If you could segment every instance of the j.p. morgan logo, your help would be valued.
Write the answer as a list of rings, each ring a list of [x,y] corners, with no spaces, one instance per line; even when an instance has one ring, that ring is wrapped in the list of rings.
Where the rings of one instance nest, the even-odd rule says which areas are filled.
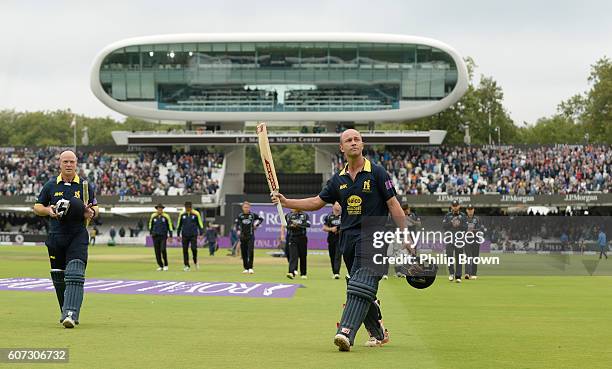
[[[25,202],[28,203],[36,202],[38,198],[35,196],[30,195],[25,198]]]
[[[502,195],[500,202],[515,202],[523,203],[523,204],[532,202],[536,201],[534,196],[529,196],[509,195]]]
[[[564,201],[569,202],[581,202],[585,203],[594,202],[598,202],[598,196],[596,195],[588,195],[572,194],[568,194],[564,196]]]
[[[470,196],[463,196],[443,195],[438,195],[436,201],[439,202],[445,202],[443,203],[457,201],[460,203],[468,203],[472,200]]]
[[[138,204],[152,203],[152,197],[138,196],[124,196],[119,198],[119,202],[122,203],[140,203]]]

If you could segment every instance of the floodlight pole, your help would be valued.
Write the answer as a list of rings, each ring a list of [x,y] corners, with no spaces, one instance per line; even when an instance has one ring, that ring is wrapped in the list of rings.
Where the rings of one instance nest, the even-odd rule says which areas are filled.
[[[75,118],[74,123],[75,123],[73,129],[73,146],[75,154],[76,154],[77,148],[77,144],[76,137],[77,125],[76,120]]]
[[[489,103],[488,114],[488,123],[489,127],[488,132],[488,142],[490,146],[492,144],[491,129],[492,122],[491,121],[491,106]]]

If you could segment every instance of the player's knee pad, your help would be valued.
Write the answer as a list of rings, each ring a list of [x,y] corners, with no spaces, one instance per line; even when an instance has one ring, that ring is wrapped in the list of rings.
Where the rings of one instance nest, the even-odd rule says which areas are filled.
[[[355,273],[354,273],[348,281],[347,290],[347,294],[359,296],[369,301],[373,301],[376,300],[377,286],[377,281],[375,276],[370,275],[366,270],[360,269]]]
[[[65,280],[67,284],[84,284],[86,263],[79,259],[73,259],[67,263],[65,274]]]

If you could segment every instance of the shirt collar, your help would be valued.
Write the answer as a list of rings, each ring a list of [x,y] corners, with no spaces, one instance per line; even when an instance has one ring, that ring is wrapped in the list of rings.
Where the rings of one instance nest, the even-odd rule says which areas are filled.
[[[78,184],[80,183],[80,179],[78,175],[75,174],[75,176],[71,182],[77,183]],[[59,184],[61,182],[63,182],[61,174],[59,175],[58,175],[56,179],[56,183]]]
[[[364,158],[365,162],[362,171],[367,172],[371,172],[371,162],[366,158]],[[348,173],[348,163],[346,163],[344,167],[340,173],[338,174],[341,175],[347,175]]]

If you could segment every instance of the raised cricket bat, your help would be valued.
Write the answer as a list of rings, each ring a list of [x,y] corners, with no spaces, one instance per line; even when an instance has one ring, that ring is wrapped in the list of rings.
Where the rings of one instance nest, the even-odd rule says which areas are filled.
[[[83,188],[83,200],[85,207],[87,207],[89,202],[89,195],[88,182],[89,181],[85,180],[82,182]],[[85,223],[86,228],[89,224],[90,219],[86,219],[85,222]]]
[[[279,191],[279,187],[268,138],[266,123],[261,123],[256,126],[256,131],[258,138],[259,148],[263,166],[268,185],[271,192]],[[281,203],[277,203],[277,208],[280,219],[283,226],[287,227],[286,221]]]

